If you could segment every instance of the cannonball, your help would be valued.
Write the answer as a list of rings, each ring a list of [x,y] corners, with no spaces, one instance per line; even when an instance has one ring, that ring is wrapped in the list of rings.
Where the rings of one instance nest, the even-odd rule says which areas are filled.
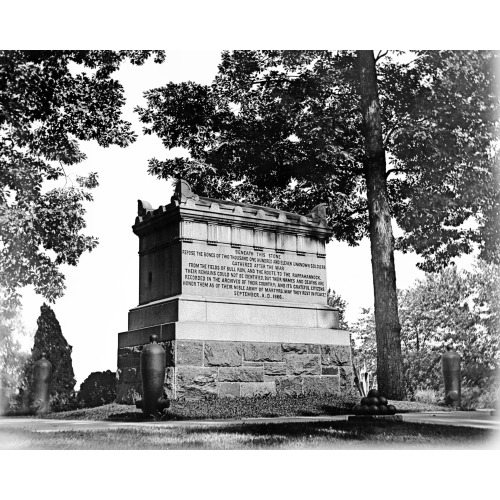
[[[385,405],[379,405],[379,412],[384,415],[388,414],[388,407]]]
[[[369,406],[368,407],[368,414],[373,415],[379,414],[379,407],[376,405],[371,405]]]
[[[377,399],[380,395],[379,391],[376,389],[371,389],[368,393],[368,397],[377,397]]]
[[[385,407],[388,403],[388,400],[384,397],[382,396],[380,396],[378,397],[379,405],[385,405]]]
[[[361,400],[360,404],[363,405],[364,405],[368,406],[369,404],[369,398],[367,397],[363,397]]]
[[[360,410],[361,406],[360,404],[356,404],[352,409],[352,410],[355,415],[359,415],[360,414]]]
[[[368,403],[368,405],[378,406],[379,405],[379,401],[377,397],[370,397]]]
[[[387,407],[389,415],[394,415],[396,413],[396,409],[394,405],[387,405]]]
[[[367,415],[369,412],[369,407],[366,405],[361,405],[359,411],[359,415]]]

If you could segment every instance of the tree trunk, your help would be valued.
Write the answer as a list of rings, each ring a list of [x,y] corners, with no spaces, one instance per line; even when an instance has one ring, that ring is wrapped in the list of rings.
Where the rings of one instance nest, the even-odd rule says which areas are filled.
[[[385,152],[383,147],[380,106],[378,94],[375,61],[373,51],[357,51],[361,104],[365,144],[364,173],[367,186],[367,197],[369,212],[373,283],[374,287],[374,305],[377,347],[377,375],[379,391],[390,399],[400,400],[404,398],[404,390],[400,332],[401,328],[399,321],[396,288],[396,281],[394,261],[394,247],[390,211],[387,197]]]

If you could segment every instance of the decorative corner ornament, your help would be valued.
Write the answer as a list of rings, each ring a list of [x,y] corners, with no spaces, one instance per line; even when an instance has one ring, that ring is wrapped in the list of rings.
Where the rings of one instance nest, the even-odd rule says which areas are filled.
[[[138,216],[140,217],[144,217],[148,212],[152,212],[154,210],[153,209],[150,203],[146,201],[142,200],[138,200]]]
[[[316,205],[313,209],[307,216],[312,218],[314,222],[318,222],[321,224],[327,225],[327,209],[328,205],[326,203],[323,203]]]
[[[199,201],[199,196],[192,192],[191,187],[187,181],[180,179],[176,183],[174,195],[171,198],[171,203],[177,206],[181,204],[185,203],[189,200]]]

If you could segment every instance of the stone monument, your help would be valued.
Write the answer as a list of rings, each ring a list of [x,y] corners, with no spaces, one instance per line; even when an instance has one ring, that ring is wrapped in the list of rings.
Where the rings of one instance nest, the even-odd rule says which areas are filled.
[[[307,217],[259,206],[212,199],[195,195],[186,181],[178,181],[170,204],[154,209],[145,201],[138,201],[138,213],[133,230],[139,238],[139,305],[129,311],[128,330],[118,335],[118,366],[117,401],[131,403],[141,396],[140,351],[149,341],[149,336],[155,334],[166,352],[165,392],[169,398],[197,398],[213,395],[224,397],[260,395],[323,393],[337,394],[352,386],[352,375],[349,332],[338,328],[338,310],[327,306],[326,286],[325,243],[332,233],[326,222],[325,205],[318,205]]]

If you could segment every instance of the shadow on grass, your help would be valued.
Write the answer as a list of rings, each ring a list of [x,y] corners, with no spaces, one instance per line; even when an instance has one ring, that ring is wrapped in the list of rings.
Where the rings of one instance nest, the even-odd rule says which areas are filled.
[[[308,443],[313,447],[336,448],[345,448],[346,444],[357,448],[370,447],[376,448],[385,447],[450,447],[459,447],[475,445],[484,445],[494,434],[491,430],[484,429],[446,426],[407,422],[393,422],[379,421],[361,424],[342,420],[334,422],[246,423],[228,425],[216,428],[199,427],[185,428],[184,432],[189,436],[200,434],[234,434],[255,444],[257,440],[267,444],[271,447],[284,444],[286,448],[293,448],[296,442],[306,449]]]

